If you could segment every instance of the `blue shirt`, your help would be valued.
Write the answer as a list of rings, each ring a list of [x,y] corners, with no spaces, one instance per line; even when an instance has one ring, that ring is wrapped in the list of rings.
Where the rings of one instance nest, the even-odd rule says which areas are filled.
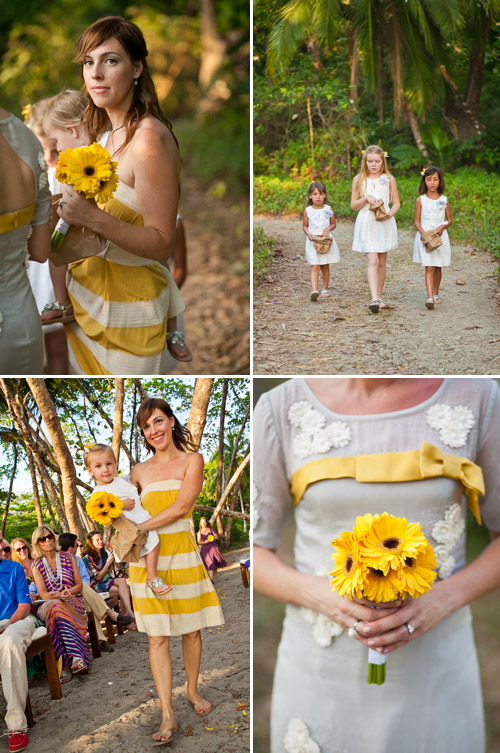
[[[79,571],[81,575],[83,583],[85,583],[90,586],[90,576],[88,572],[87,568],[82,558],[78,555],[74,555],[76,559]]]
[[[0,559],[0,620],[5,619],[9,619],[14,613],[20,604],[31,604],[27,579],[23,568],[19,563],[9,560]]]

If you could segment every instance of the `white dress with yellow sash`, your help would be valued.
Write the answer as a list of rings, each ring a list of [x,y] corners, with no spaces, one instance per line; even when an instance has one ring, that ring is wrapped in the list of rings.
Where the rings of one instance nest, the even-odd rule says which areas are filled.
[[[43,340],[41,320],[27,276],[26,265],[28,258],[27,241],[31,233],[31,227],[46,223],[51,217],[51,199],[47,184],[47,168],[40,143],[31,131],[13,115],[0,120],[0,132],[18,157],[32,168],[35,188],[35,202],[28,207],[0,215],[0,374],[5,375],[30,375],[41,374],[43,369]]]
[[[282,529],[294,510],[297,529],[294,544],[294,567],[299,571],[328,578],[333,566],[331,540],[353,527],[357,515],[387,512],[420,524],[437,554],[439,579],[448,577],[465,566],[466,507],[491,530],[500,531],[500,391],[492,379],[446,379],[430,399],[412,408],[379,415],[336,415],[322,405],[303,379],[293,379],[262,396],[254,413],[255,544],[276,551]],[[318,612],[288,605],[276,666],[272,706],[272,753],[289,753],[298,749],[323,753],[385,753],[394,749],[412,753],[484,753],[485,745],[481,688],[469,607],[460,608],[428,632],[387,656],[385,685],[367,685],[367,649]],[[292,747],[299,738],[305,747]]]
[[[191,509],[184,517],[171,524],[157,529],[160,540],[160,549],[157,570],[159,576],[172,587],[167,598],[157,599],[146,584],[147,576],[144,558],[129,565],[130,584],[136,621],[139,630],[153,636],[181,635],[208,627],[223,624],[224,618],[218,597],[198,551],[197,545],[190,528]],[[143,491],[141,497],[143,507],[152,517],[176,501],[182,481],[175,479],[149,484]]]

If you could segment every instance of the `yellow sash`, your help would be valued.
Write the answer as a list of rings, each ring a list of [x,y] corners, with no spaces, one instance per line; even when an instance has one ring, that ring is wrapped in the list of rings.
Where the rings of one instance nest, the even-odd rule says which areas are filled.
[[[485,494],[484,478],[480,467],[467,458],[442,453],[439,449],[424,441],[421,450],[342,457],[331,457],[318,459],[301,467],[292,475],[290,489],[296,506],[310,484],[327,479],[352,478],[361,483],[385,483],[421,480],[429,478],[443,477],[459,480],[462,484],[468,500],[468,505],[479,524],[482,524],[477,496]]]
[[[10,232],[15,229],[30,223],[34,216],[35,204],[35,203],[21,210],[0,215],[0,234],[4,234]]]

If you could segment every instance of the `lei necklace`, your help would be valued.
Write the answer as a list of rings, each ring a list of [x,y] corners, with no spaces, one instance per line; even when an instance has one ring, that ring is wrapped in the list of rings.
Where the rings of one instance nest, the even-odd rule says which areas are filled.
[[[62,566],[60,557],[59,552],[56,552],[56,567],[57,571],[55,576],[45,556],[42,557],[42,560],[49,585],[51,590],[57,591],[61,590],[63,585],[62,580]]]

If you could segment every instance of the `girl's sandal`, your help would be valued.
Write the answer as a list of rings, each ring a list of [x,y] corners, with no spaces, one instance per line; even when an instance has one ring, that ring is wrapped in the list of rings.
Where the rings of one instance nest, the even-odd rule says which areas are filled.
[[[439,296],[440,295],[433,295],[433,300],[435,304],[441,304],[442,302]]]
[[[73,678],[72,673],[65,669],[63,669],[61,673],[61,675],[59,679],[60,684],[64,684],[71,681]]]
[[[45,305],[41,313],[42,321],[42,325],[46,325],[58,323],[67,323],[75,320],[73,310],[73,306],[70,304],[62,304],[57,301],[45,304]],[[60,316],[59,315],[44,319],[43,314],[48,311],[62,312]]]
[[[316,290],[311,292],[310,300],[314,302],[317,301],[317,300],[319,296],[319,292],[320,291]]]
[[[369,309],[372,313],[378,313],[380,308],[379,301],[380,300],[372,300],[368,307]]]
[[[146,581],[147,586],[153,591],[154,595],[158,598],[166,598],[167,594],[173,589],[170,585],[165,584],[162,578],[158,576],[155,580],[151,581]]]
[[[323,289],[319,296],[319,298],[325,298],[330,297],[330,295],[328,291],[328,289]]]
[[[71,673],[74,674],[83,673],[87,673],[88,671],[87,667],[84,661],[80,658],[76,658],[73,662],[71,666]]]
[[[185,337],[183,332],[179,330],[172,331],[167,331],[167,347],[171,355],[177,360],[183,362],[192,361],[193,356],[185,342]],[[176,346],[181,349],[185,349],[185,353],[181,354],[171,346]]]
[[[432,298],[428,298],[425,303],[426,308],[430,310],[434,309],[434,299]]]

